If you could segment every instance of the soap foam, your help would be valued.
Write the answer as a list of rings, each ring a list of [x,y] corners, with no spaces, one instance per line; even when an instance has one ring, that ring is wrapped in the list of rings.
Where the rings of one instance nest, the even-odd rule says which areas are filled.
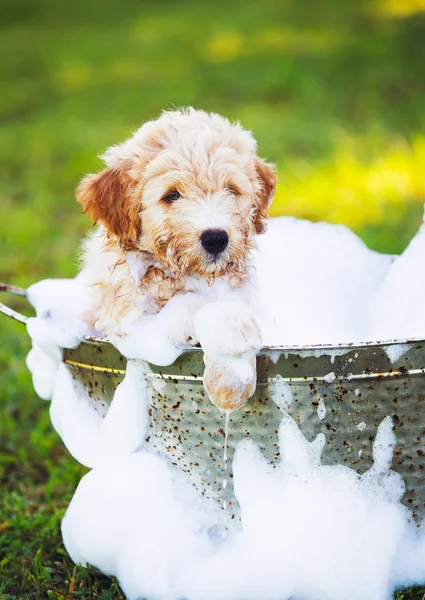
[[[404,491],[403,480],[390,468],[395,439],[390,418],[385,418],[378,429],[373,448],[373,466],[361,476],[345,466],[322,466],[323,435],[308,443],[288,413],[293,393],[279,374],[269,384],[270,394],[284,415],[279,431],[280,463],[270,466],[254,443],[246,439],[237,446],[233,467],[235,492],[241,507],[242,530],[229,531],[227,538],[216,534],[223,526],[222,512],[195,491],[171,463],[143,448],[149,424],[148,410],[153,386],[165,385],[150,376],[148,362],[164,366],[173,363],[186,346],[182,342],[193,329],[193,317],[199,300],[195,294],[176,295],[159,314],[141,319],[130,336],[115,343],[129,359],[125,379],[118,387],[110,407],[94,406],[86,390],[62,362],[62,348],[75,348],[85,335],[93,335],[79,318],[85,309],[83,281],[79,279],[41,282],[29,288],[29,297],[38,315],[27,323],[33,346],[27,360],[36,391],[43,399],[51,399],[51,421],[74,457],[93,470],[82,479],[64,519],[62,528],[65,545],[74,561],[97,566],[105,573],[117,576],[128,598],[246,599],[353,600],[387,600],[395,588],[425,582],[425,534],[418,532],[410,511],[399,503]],[[420,301],[424,294],[417,273],[425,237],[423,227],[401,258],[373,253],[347,228],[282,218],[271,220],[268,234],[261,237],[257,254],[258,297],[251,300],[257,307],[264,345],[295,345],[332,344],[377,338],[384,339],[425,336]],[[408,346],[393,349],[386,347],[390,360],[397,361]],[[208,345],[208,318],[197,324]],[[344,354],[346,349],[329,349],[330,358]],[[318,407],[319,419],[327,417],[324,401]],[[304,355],[321,355],[324,350],[307,348]],[[408,301],[409,306],[392,318],[395,309]],[[324,380],[331,384],[336,375],[328,373]],[[231,366],[235,371],[247,366],[242,362]],[[175,320],[176,306],[183,319]],[[363,422],[356,426],[360,432],[367,426]],[[279,357],[270,349],[271,359]]]
[[[264,345],[273,346],[284,344],[288,346],[346,343],[370,339],[372,333],[369,316],[370,304],[387,301],[381,289],[392,268],[395,258],[372,251],[352,232],[347,227],[321,223],[314,223],[289,217],[269,219],[268,232],[259,238],[256,260],[263,341]],[[381,330],[387,336],[374,339],[391,339],[391,323],[387,323],[387,331]]]
[[[306,440],[291,417],[284,414],[279,431],[281,462],[275,467],[269,465],[254,442],[247,440],[238,443],[234,460],[234,484],[242,515],[242,530],[219,542],[208,534],[219,517],[205,500],[193,493],[189,484],[181,480],[165,461],[142,449],[98,467],[83,478],[65,516],[62,528],[65,545],[74,561],[94,565],[104,572],[116,575],[128,598],[211,599],[279,599],[299,598],[335,600],[387,600],[395,586],[412,577],[412,568],[397,568],[403,579],[394,582],[393,567],[401,561],[399,552],[406,540],[414,539],[414,528],[409,511],[398,502],[404,492],[403,480],[389,468],[395,441],[391,420],[388,416],[378,428],[373,451],[374,465],[362,476],[345,466],[322,466],[320,456],[326,439],[320,434],[311,444]]]
[[[371,339],[412,339],[425,338],[425,313],[423,300],[425,296],[425,279],[420,275],[425,255],[425,224],[422,224],[421,228],[402,255],[396,258],[382,284],[379,288],[370,311],[370,320],[369,335]]]
[[[288,411],[292,403],[292,391],[289,385],[279,373],[273,379],[268,380],[268,385],[270,393],[272,399],[279,408],[283,411]]]

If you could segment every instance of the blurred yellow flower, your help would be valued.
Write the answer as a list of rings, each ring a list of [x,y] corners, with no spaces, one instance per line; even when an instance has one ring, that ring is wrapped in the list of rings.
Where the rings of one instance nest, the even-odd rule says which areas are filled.
[[[368,162],[359,159],[353,147],[346,144],[335,152],[331,159],[314,168],[302,163],[290,165],[280,175],[281,182],[278,186],[270,212],[271,216],[284,215],[293,215],[314,220],[323,220],[345,224],[355,229],[368,224],[377,223],[385,219],[385,212],[389,207],[411,203],[425,203],[425,137],[418,134],[410,145],[406,142],[395,141],[385,153]]]
[[[92,78],[92,70],[91,65],[83,62],[74,62],[63,65],[55,74],[55,79],[59,88],[67,92],[82,89],[86,87]]]
[[[145,74],[147,70],[142,60],[137,60],[134,58],[127,58],[123,59],[116,59],[108,63],[103,67],[103,71],[101,79],[109,82],[122,83],[132,83],[140,80],[141,76]]]
[[[225,31],[217,32],[205,44],[205,57],[212,62],[226,62],[231,61],[239,57],[243,52],[245,44],[245,40],[243,35],[240,31],[234,30],[227,30]]]
[[[416,13],[425,11],[425,0],[378,0],[371,11],[378,16],[387,16],[397,18],[404,18]]]
[[[251,53],[269,51],[273,52],[277,51],[290,53],[297,52],[312,54],[330,49],[338,46],[347,37],[347,32],[343,32],[325,28],[317,29],[298,29],[280,26],[258,29],[250,43]]]

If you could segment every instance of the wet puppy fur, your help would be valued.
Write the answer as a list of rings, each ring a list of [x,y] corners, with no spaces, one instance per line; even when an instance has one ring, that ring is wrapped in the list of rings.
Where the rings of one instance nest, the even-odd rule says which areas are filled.
[[[257,146],[252,134],[241,126],[218,115],[188,108],[183,110],[166,111],[157,119],[146,123],[128,140],[107,150],[103,156],[107,167],[101,172],[84,178],[78,188],[77,198],[84,210],[99,227],[86,240],[83,251],[84,276],[89,288],[88,310],[84,316],[91,328],[105,335],[126,335],[133,321],[144,314],[155,314],[176,294],[199,290],[200,281],[210,286],[220,279],[232,290],[241,287],[249,276],[249,258],[257,235],[265,232],[268,207],[273,196],[276,180],[273,167],[257,157]]]

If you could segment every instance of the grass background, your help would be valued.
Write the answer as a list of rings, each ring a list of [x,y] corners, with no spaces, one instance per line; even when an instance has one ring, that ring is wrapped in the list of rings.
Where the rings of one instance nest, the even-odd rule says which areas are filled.
[[[384,252],[401,252],[420,224],[425,196],[425,0],[297,0],[215,0],[211,2],[177,0],[76,0],[67,3],[50,0],[3,0],[0,6],[0,280],[25,286],[44,277],[72,276],[77,271],[76,250],[88,224],[75,203],[73,191],[82,175],[100,168],[98,156],[108,145],[124,140],[139,125],[165,108],[188,104],[237,119],[256,134],[261,155],[278,165],[280,182],[271,213],[342,222],[352,227],[371,247]],[[35,396],[23,361],[30,345],[22,326],[0,317],[0,599],[122,599],[118,584],[94,572],[74,567],[61,544],[60,519],[84,470],[71,459],[50,425],[47,405]],[[420,600],[425,590],[417,589],[398,593],[397,599]],[[23,303],[10,301],[18,309]]]

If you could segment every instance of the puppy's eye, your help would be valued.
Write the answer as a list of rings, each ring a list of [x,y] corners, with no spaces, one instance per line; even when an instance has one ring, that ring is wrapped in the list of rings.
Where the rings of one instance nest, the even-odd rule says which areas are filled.
[[[176,190],[171,190],[163,197],[163,201],[164,200],[171,203],[177,200],[181,197],[181,194]]]
[[[228,184],[226,187],[227,191],[233,195],[239,195],[240,192],[239,191],[237,187],[231,184]]]

